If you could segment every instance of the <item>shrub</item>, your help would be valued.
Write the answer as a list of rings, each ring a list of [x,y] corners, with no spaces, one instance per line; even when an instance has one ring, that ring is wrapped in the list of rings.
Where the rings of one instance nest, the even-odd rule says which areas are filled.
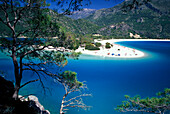
[[[111,48],[111,44],[107,42],[105,46],[105,48],[108,48],[106,49]]]
[[[98,42],[96,42],[95,45],[96,47],[100,47],[102,44]]]
[[[85,49],[90,50],[100,50],[100,48],[93,46],[95,45],[90,44],[86,44]]]

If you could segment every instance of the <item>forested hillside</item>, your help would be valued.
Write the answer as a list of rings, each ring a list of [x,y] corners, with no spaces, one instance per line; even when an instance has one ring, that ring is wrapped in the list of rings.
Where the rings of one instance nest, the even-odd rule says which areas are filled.
[[[49,14],[50,18],[52,18],[53,21],[57,22],[57,23],[60,27],[60,28],[66,32],[70,32],[74,34],[82,34],[82,35],[95,33],[98,29],[99,29],[101,28],[97,25],[89,21],[82,19],[75,20],[68,17],[64,15],[59,15],[54,11],[50,9],[41,9],[45,12]],[[0,22],[0,36],[10,36],[11,32],[10,29]],[[23,24],[20,24],[18,28],[17,29],[17,30],[21,29],[24,29]],[[2,14],[1,12],[0,14]]]
[[[97,32],[103,35],[110,36],[128,36],[131,31],[134,34],[138,34],[142,36],[142,37],[155,38],[170,38],[170,33],[169,35],[170,27],[170,4],[168,0],[160,0],[162,1],[156,0],[151,0],[151,2],[149,2],[141,6],[134,10],[128,11],[126,12],[122,11],[122,8],[125,2],[114,7],[108,9],[104,9],[96,11],[95,13],[86,18],[85,19],[94,23],[100,26],[102,26]]]

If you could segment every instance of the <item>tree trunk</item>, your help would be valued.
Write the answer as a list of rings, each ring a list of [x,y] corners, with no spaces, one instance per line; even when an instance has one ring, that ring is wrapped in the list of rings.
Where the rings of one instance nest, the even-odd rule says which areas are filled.
[[[15,84],[15,90],[13,96],[13,97],[16,101],[18,99],[18,95],[20,86],[20,84]]]
[[[13,96],[13,97],[16,101],[18,99],[18,95],[21,82],[22,76],[21,78],[22,74],[20,76],[19,72],[19,68],[17,59],[16,54],[16,46],[17,40],[16,42],[17,38],[15,36],[15,32],[13,29],[13,41],[12,54],[12,58],[14,66],[14,70],[15,80],[15,88]]]
[[[63,97],[61,106],[60,110],[60,114],[64,114],[63,110],[64,106],[64,102],[66,95],[66,93]]]
[[[2,22],[10,28],[8,29],[11,29],[13,42],[12,47],[12,56],[11,56],[13,61],[14,67],[15,83],[15,88],[13,96],[14,99],[18,99],[18,95],[20,87],[22,76],[22,75],[23,74],[19,73],[19,69],[20,67],[18,66],[17,55],[16,57],[17,49],[16,51],[17,47],[17,38],[15,30],[15,25],[17,24],[18,20],[16,22],[17,17],[16,13],[18,12],[16,11],[14,11],[13,6],[14,8],[13,4],[14,5],[12,1],[12,0],[8,3],[12,3],[10,4],[11,6],[11,10],[13,10],[9,13],[8,11],[10,10],[7,10],[8,6],[7,8],[8,4],[6,0],[6,2],[2,2],[1,4],[5,5],[5,8],[3,8],[3,11],[5,15],[6,21],[6,22],[2,20],[2,17],[1,19],[0,17],[1,21]],[[9,15],[10,13],[12,14],[13,12],[15,20],[9,19]],[[21,68],[20,71],[21,73]]]
[[[15,100],[18,99],[18,95],[21,82],[21,78],[22,78],[19,74],[19,68],[17,60],[16,55],[13,55],[13,61],[14,67],[15,81],[15,91],[13,95],[13,97]]]

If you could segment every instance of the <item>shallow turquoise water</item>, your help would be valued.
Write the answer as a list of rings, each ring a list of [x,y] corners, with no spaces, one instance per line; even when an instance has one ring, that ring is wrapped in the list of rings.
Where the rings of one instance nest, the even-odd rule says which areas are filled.
[[[143,97],[150,96],[154,96],[158,91],[162,91],[165,88],[170,87],[170,42],[166,41],[167,42],[155,42],[151,41],[145,42],[141,41],[135,42],[130,42],[118,42],[118,44],[138,49],[145,52],[146,56],[142,58],[106,58],[95,56],[85,55],[81,55],[80,60],[75,60],[69,59],[69,64],[63,69],[67,70],[71,70],[78,73],[78,79],[81,81],[85,81],[89,89],[89,93],[92,93],[93,97],[85,98],[85,103],[93,107],[87,111],[81,110],[77,111],[77,109],[70,109],[67,114],[121,114],[113,109],[122,102],[120,101],[124,100],[124,95],[129,94],[127,95],[133,96],[138,94]],[[45,96],[39,83],[33,83],[20,90],[22,91],[19,93],[23,95],[30,94],[34,94],[39,97],[40,102],[43,104],[46,109],[50,110],[51,113],[54,114],[58,113],[60,106],[61,101],[64,91],[62,87],[58,84],[54,83],[52,79],[48,81],[44,78],[45,83],[47,87],[49,87]],[[0,70],[5,70],[7,73],[7,78],[13,81],[12,74],[13,67],[10,59],[0,56]],[[25,72],[23,82],[32,78],[36,78],[35,74],[29,72]],[[131,112],[126,114],[132,114]]]

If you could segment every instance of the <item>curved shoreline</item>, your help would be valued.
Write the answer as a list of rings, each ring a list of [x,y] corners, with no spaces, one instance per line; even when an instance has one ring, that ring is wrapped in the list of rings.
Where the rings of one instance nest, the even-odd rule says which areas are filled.
[[[87,50],[84,48],[80,47],[75,51],[77,52],[81,52],[82,54],[93,55],[98,56],[109,57],[124,58],[137,58],[144,57],[146,54],[143,52],[139,50],[133,49],[135,48],[130,48],[116,44],[115,43],[115,42],[128,41],[170,41],[170,40],[163,40],[155,39],[157,40],[153,39],[118,39],[102,40],[96,40],[98,39],[94,40],[94,42],[98,42],[102,44],[103,45],[105,45],[107,42],[113,45],[114,46],[109,49],[107,49],[103,46],[104,47],[100,47],[100,50],[95,50],[93,51]]]

